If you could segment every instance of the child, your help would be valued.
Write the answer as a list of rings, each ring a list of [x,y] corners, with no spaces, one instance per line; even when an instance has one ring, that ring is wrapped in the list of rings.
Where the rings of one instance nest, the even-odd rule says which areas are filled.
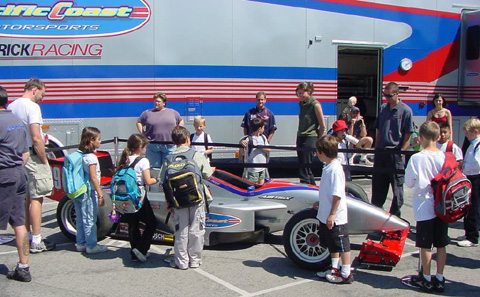
[[[333,135],[336,139],[338,143],[338,149],[347,149],[348,147],[347,141],[345,140],[346,134],[348,127],[345,121],[343,120],[338,120],[333,123],[332,128]],[[337,157],[340,162],[340,164],[345,165],[349,165],[349,157],[347,153],[341,152],[337,152]]]
[[[199,152],[203,152],[210,161],[212,159],[213,147],[206,145],[213,142],[209,134],[205,133],[204,130],[206,125],[205,122],[205,118],[202,116],[196,116],[194,119],[194,123],[195,133],[190,134],[190,139],[191,143],[202,143],[205,145],[192,145],[191,148]]]
[[[316,153],[318,158],[326,164],[323,168],[322,177],[320,185],[318,208],[317,218],[320,222],[319,234],[322,242],[326,243],[326,245],[331,255],[332,265],[327,270],[316,273],[320,278],[326,278],[329,282],[343,284],[349,284],[353,282],[353,277],[350,270],[351,266],[350,244],[348,230],[347,205],[345,191],[345,177],[342,166],[337,158],[338,148],[338,143],[336,138],[330,135],[326,135],[316,141]],[[340,258],[342,265],[340,269]]]
[[[479,214],[480,196],[480,120],[476,118],[467,120],[463,127],[466,136],[470,143],[465,155],[464,162],[464,168],[463,172],[471,182],[472,184],[471,206],[464,219],[465,239],[458,242],[457,245],[464,247],[470,247],[477,246],[479,239],[478,224],[480,220]]]
[[[446,261],[446,247],[448,243],[448,224],[436,216],[434,208],[434,197],[431,185],[431,181],[441,170],[445,161],[445,154],[437,148],[437,142],[440,133],[440,129],[437,123],[431,121],[427,121],[420,126],[419,137],[423,150],[411,157],[406,169],[405,176],[405,183],[408,187],[413,188],[412,197],[412,203],[416,225],[416,247],[420,248],[420,255],[422,266],[422,273],[412,277],[411,281],[421,287],[424,291],[431,292],[434,290],[438,292],[444,292],[445,280],[443,276],[443,272]],[[430,276],[432,257],[432,245],[437,248],[437,272],[436,276]]]
[[[352,142],[351,147],[362,149],[371,149],[373,142],[373,138],[367,135],[367,132],[364,118],[360,115],[360,108],[353,106],[351,109],[351,119],[348,123],[348,134],[358,139],[358,143],[354,144]],[[359,162],[361,164],[372,166],[374,164],[367,159],[367,154],[361,154]]]
[[[245,148],[242,150],[247,150],[248,159],[247,163],[267,163],[268,158],[268,154],[271,150],[267,148],[251,148],[251,152],[249,148],[248,149],[250,138],[252,142],[250,145],[254,146],[261,145],[265,146],[269,144],[267,139],[263,132],[264,132],[265,128],[265,121],[260,118],[255,118],[250,122],[250,127],[253,132],[251,136],[247,136],[242,138],[240,144]],[[247,168],[247,179],[260,185],[264,184],[267,173],[265,168]]]
[[[452,147],[450,151],[451,152],[453,153],[457,161],[458,166],[459,168],[463,168],[463,154],[459,146],[449,139],[451,139],[451,129],[448,123],[444,122],[443,122],[439,124],[440,130],[440,137],[438,141],[437,146],[441,151],[446,152],[449,145],[449,142],[451,142]]]
[[[185,270],[189,268],[198,268],[201,264],[201,255],[204,243],[205,223],[205,206],[203,201],[202,203],[186,208],[171,209],[173,207],[167,204],[167,209],[173,213],[175,225],[174,242],[174,263],[172,260],[171,265],[180,269]],[[190,144],[189,131],[185,128],[181,126],[177,126],[173,128],[171,135],[174,143],[176,145],[176,149],[173,155],[180,155],[190,149]],[[200,170],[204,179],[208,179],[214,172],[203,154],[194,154],[193,158]],[[166,159],[161,167],[160,178],[163,182],[165,178],[165,173],[168,166]]]
[[[96,127],[87,127],[82,130],[81,139],[78,149],[84,153],[83,160],[85,176],[90,178],[90,184],[86,193],[74,199],[74,204],[76,215],[76,228],[77,232],[76,239],[76,250],[80,252],[86,252],[90,254],[105,252],[108,250],[106,246],[98,245],[97,242],[97,226],[96,226],[98,207],[104,205],[103,193],[100,187],[100,178],[101,176],[99,163],[95,151],[100,147],[101,141],[101,133]]]
[[[154,232],[155,232],[157,223],[153,210],[147,197],[146,191],[141,192],[146,194],[143,199],[142,206],[137,212],[124,215],[128,223],[129,239],[131,247],[131,255],[133,260],[138,260],[142,262],[146,261]],[[137,158],[145,155],[147,146],[150,142],[143,134],[132,134],[127,141],[127,145],[122,154],[118,166],[119,169],[135,162]],[[137,184],[142,186],[154,184],[158,182],[157,178],[151,177],[150,170],[150,161],[146,158],[141,158],[133,168],[136,174],[137,180]],[[139,223],[141,220],[145,225],[143,233],[140,232]]]

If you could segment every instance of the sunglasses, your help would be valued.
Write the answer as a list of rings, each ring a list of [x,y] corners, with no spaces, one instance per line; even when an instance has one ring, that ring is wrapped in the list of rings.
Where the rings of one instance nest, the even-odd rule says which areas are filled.
[[[397,95],[397,93],[389,94],[383,93],[383,96],[390,98],[391,98]]]

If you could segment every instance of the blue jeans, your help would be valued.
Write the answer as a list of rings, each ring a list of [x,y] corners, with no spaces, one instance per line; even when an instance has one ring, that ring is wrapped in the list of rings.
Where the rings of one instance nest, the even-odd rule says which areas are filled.
[[[94,248],[97,244],[97,225],[96,227],[98,206],[95,191],[91,191],[89,196],[88,192],[74,199],[74,204],[76,215],[76,231],[77,229],[76,241],[77,245],[81,246],[85,246],[89,248]]]
[[[166,156],[174,152],[176,148],[176,146],[174,145],[160,144],[149,144],[147,145],[146,156],[147,158],[150,162],[150,166],[153,168],[160,168],[162,165]]]

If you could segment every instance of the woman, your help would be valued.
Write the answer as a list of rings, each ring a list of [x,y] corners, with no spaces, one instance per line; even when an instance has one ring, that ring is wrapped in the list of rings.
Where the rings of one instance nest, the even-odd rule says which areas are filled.
[[[184,122],[179,113],[172,109],[166,107],[167,98],[165,94],[160,91],[153,96],[154,102],[154,108],[143,112],[138,119],[136,125],[139,132],[146,136],[148,140],[153,141],[172,142],[171,133],[173,128],[178,125],[183,126]],[[151,143],[147,145],[146,157],[150,162],[152,168],[159,168],[161,167],[166,156],[175,150],[175,145],[171,144],[155,144]]]
[[[309,82],[302,82],[297,86],[296,93],[297,97],[300,99],[299,106],[299,122],[296,143],[298,160],[300,165],[299,172],[300,182],[303,183],[315,185],[315,180],[311,168],[302,166],[310,165],[313,161],[315,150],[315,144],[317,139],[322,136],[325,130],[325,125],[323,113],[321,105],[312,95],[314,91],[313,83]]]
[[[431,120],[439,124],[444,122],[449,124],[450,127],[452,132],[450,139],[451,141],[453,138],[453,133],[452,118],[450,110],[446,109],[447,104],[444,97],[440,94],[436,94],[433,99],[432,101],[434,108],[434,109],[430,111],[427,115],[427,121]]]

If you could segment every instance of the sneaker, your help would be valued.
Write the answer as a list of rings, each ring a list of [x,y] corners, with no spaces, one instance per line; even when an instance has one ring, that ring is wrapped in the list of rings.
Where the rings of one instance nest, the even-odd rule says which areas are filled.
[[[189,267],[181,268],[178,266],[176,264],[174,260],[173,260],[169,262],[170,266],[170,267],[183,270],[187,270],[188,268]]]
[[[353,276],[350,272],[350,274],[347,278],[343,277],[341,273],[338,271],[334,272],[336,273],[326,275],[326,279],[331,283],[342,284],[350,284],[354,282]]]
[[[47,241],[48,240],[42,240],[40,243],[36,244],[32,242],[30,245],[30,252],[33,253],[38,253],[55,249],[56,246],[55,243]]]
[[[189,264],[189,267],[192,268],[199,268],[199,266],[203,263],[200,261],[196,263],[193,263]]]
[[[7,273],[7,278],[23,282],[30,282],[31,280],[31,275],[29,271],[29,267],[25,268],[19,268],[17,265],[14,270]]]
[[[142,262],[146,262],[147,258],[146,256],[141,253],[138,249],[134,248],[135,249],[132,249],[133,254],[137,257],[138,260]]]
[[[426,292],[432,292],[434,288],[433,287],[433,283],[430,281],[428,281],[424,278],[423,273],[421,274],[412,276],[411,279],[411,283],[421,288]],[[437,278],[433,276],[431,276],[434,278]]]
[[[369,166],[373,166],[373,163],[366,158],[364,159],[360,159],[359,164],[361,164]]]
[[[467,239],[457,242],[457,245],[461,247],[475,247],[479,245],[476,243],[474,243]]]
[[[79,252],[86,252],[86,246],[76,244],[76,250]]]
[[[87,254],[95,254],[105,252],[108,250],[107,246],[98,245],[98,243],[95,247],[91,248],[86,247],[86,250]]]
[[[441,281],[436,278],[438,277],[432,276],[432,282],[434,290],[434,291],[439,292],[444,292],[445,288],[445,278]]]
[[[321,278],[326,278],[326,276],[334,273],[338,270],[337,269],[333,269],[331,265],[327,267],[322,271],[318,272],[315,275]]]

